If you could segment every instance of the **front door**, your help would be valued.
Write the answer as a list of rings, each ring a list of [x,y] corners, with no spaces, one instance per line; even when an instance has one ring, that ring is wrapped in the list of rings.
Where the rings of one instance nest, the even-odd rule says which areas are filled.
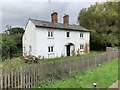
[[[67,50],[66,48],[67,52],[66,50],[67,53],[67,56],[70,56],[70,45],[68,45],[66,46]]]

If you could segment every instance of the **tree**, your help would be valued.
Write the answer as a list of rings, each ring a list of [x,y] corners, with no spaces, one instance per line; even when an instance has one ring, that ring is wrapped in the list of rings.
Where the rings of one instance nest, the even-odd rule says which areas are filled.
[[[9,31],[9,35],[8,33],[6,34],[2,34],[2,43],[1,41],[2,47],[2,58],[4,59],[8,58],[12,58],[15,54],[19,54],[22,50],[22,36],[24,32],[24,29],[22,28],[11,28],[8,30],[6,31]]]
[[[91,49],[105,49],[107,45],[108,46],[118,46],[120,45],[120,41],[119,41],[118,37],[120,33],[119,27],[118,22],[119,24],[118,12],[119,8],[118,10],[118,2],[107,2],[103,3],[96,3],[95,5],[91,5],[89,8],[85,8],[81,10],[78,17],[78,21],[79,25],[83,26],[88,29],[91,30],[91,39],[90,41]]]
[[[18,34],[23,34],[25,30],[22,28],[17,27],[13,28],[10,28],[6,31],[9,31],[9,34],[13,35]]]

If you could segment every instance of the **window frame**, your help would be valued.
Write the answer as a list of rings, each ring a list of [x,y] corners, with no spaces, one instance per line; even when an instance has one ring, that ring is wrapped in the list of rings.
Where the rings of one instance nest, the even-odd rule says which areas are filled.
[[[32,46],[30,44],[29,48],[29,52],[32,52]]]
[[[83,38],[85,36],[82,34],[85,34],[80,32],[80,38]]]
[[[48,53],[53,53],[54,51],[54,46],[48,46]]]
[[[48,31],[48,38],[53,38],[53,31]]]
[[[66,37],[69,38],[70,38],[70,32],[68,30],[66,33]]]
[[[83,50],[84,49],[84,45],[82,44],[80,44],[80,50]]]

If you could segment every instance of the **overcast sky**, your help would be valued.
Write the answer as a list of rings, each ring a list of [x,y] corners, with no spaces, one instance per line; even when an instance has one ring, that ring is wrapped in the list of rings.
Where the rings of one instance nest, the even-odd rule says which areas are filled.
[[[68,0],[40,0],[42,1],[38,0],[1,0],[0,3],[0,18],[2,18],[2,24],[0,21],[0,26],[2,26],[1,28],[4,32],[6,25],[11,25],[13,27],[22,27],[24,28],[29,18],[43,20],[47,21],[51,21],[51,13],[53,10],[58,12],[58,22],[62,23],[63,19],[63,16],[65,13],[69,15],[70,17],[70,24],[77,24],[77,18],[79,13],[82,8],[86,8],[93,4],[95,4],[95,2],[102,2],[106,0],[83,0],[85,1],[81,0],[69,0],[69,3]],[[52,2],[49,2],[50,1]]]

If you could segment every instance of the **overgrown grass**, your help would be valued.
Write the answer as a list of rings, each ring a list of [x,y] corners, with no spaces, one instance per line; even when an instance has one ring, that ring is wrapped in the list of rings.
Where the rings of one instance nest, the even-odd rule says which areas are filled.
[[[97,83],[97,86],[100,88],[107,88],[114,82],[118,79],[118,59],[115,59],[110,62],[107,62],[101,65],[94,68],[92,68],[88,70],[74,74],[65,78],[57,80],[51,81],[46,82],[42,81],[36,84],[33,88],[92,88],[92,84],[95,83]],[[120,62],[119,63],[120,65]]]
[[[98,54],[105,52],[106,51],[90,51],[90,53],[86,54],[84,54],[72,56],[59,57],[55,58],[47,59],[45,59],[38,62],[41,63],[52,62],[57,61],[69,59],[73,59],[85,56],[88,56]]]
[[[11,59],[7,59],[2,62],[2,67],[0,68],[12,68],[24,66],[26,65],[23,60],[22,60],[18,58],[13,58]]]
[[[11,60],[10,59],[7,59],[1,62],[0,69],[1,67],[3,68],[16,68],[21,66],[31,65],[31,64],[26,64],[26,63],[25,64],[23,60],[20,59],[15,57],[15,58],[12,58]],[[95,55],[95,54],[103,53],[104,51],[91,51],[90,53],[87,54],[83,54],[83,55],[69,56],[69,57],[58,57],[58,58],[52,58],[52,59],[44,59],[44,60],[40,60],[38,62],[39,65],[40,63],[49,63],[49,62],[55,62],[55,61],[66,60],[66,59],[74,59],[74,58],[78,58],[83,56],[88,56],[88,55]],[[33,63],[32,65],[34,65]],[[2,67],[3,66],[3,67]]]

